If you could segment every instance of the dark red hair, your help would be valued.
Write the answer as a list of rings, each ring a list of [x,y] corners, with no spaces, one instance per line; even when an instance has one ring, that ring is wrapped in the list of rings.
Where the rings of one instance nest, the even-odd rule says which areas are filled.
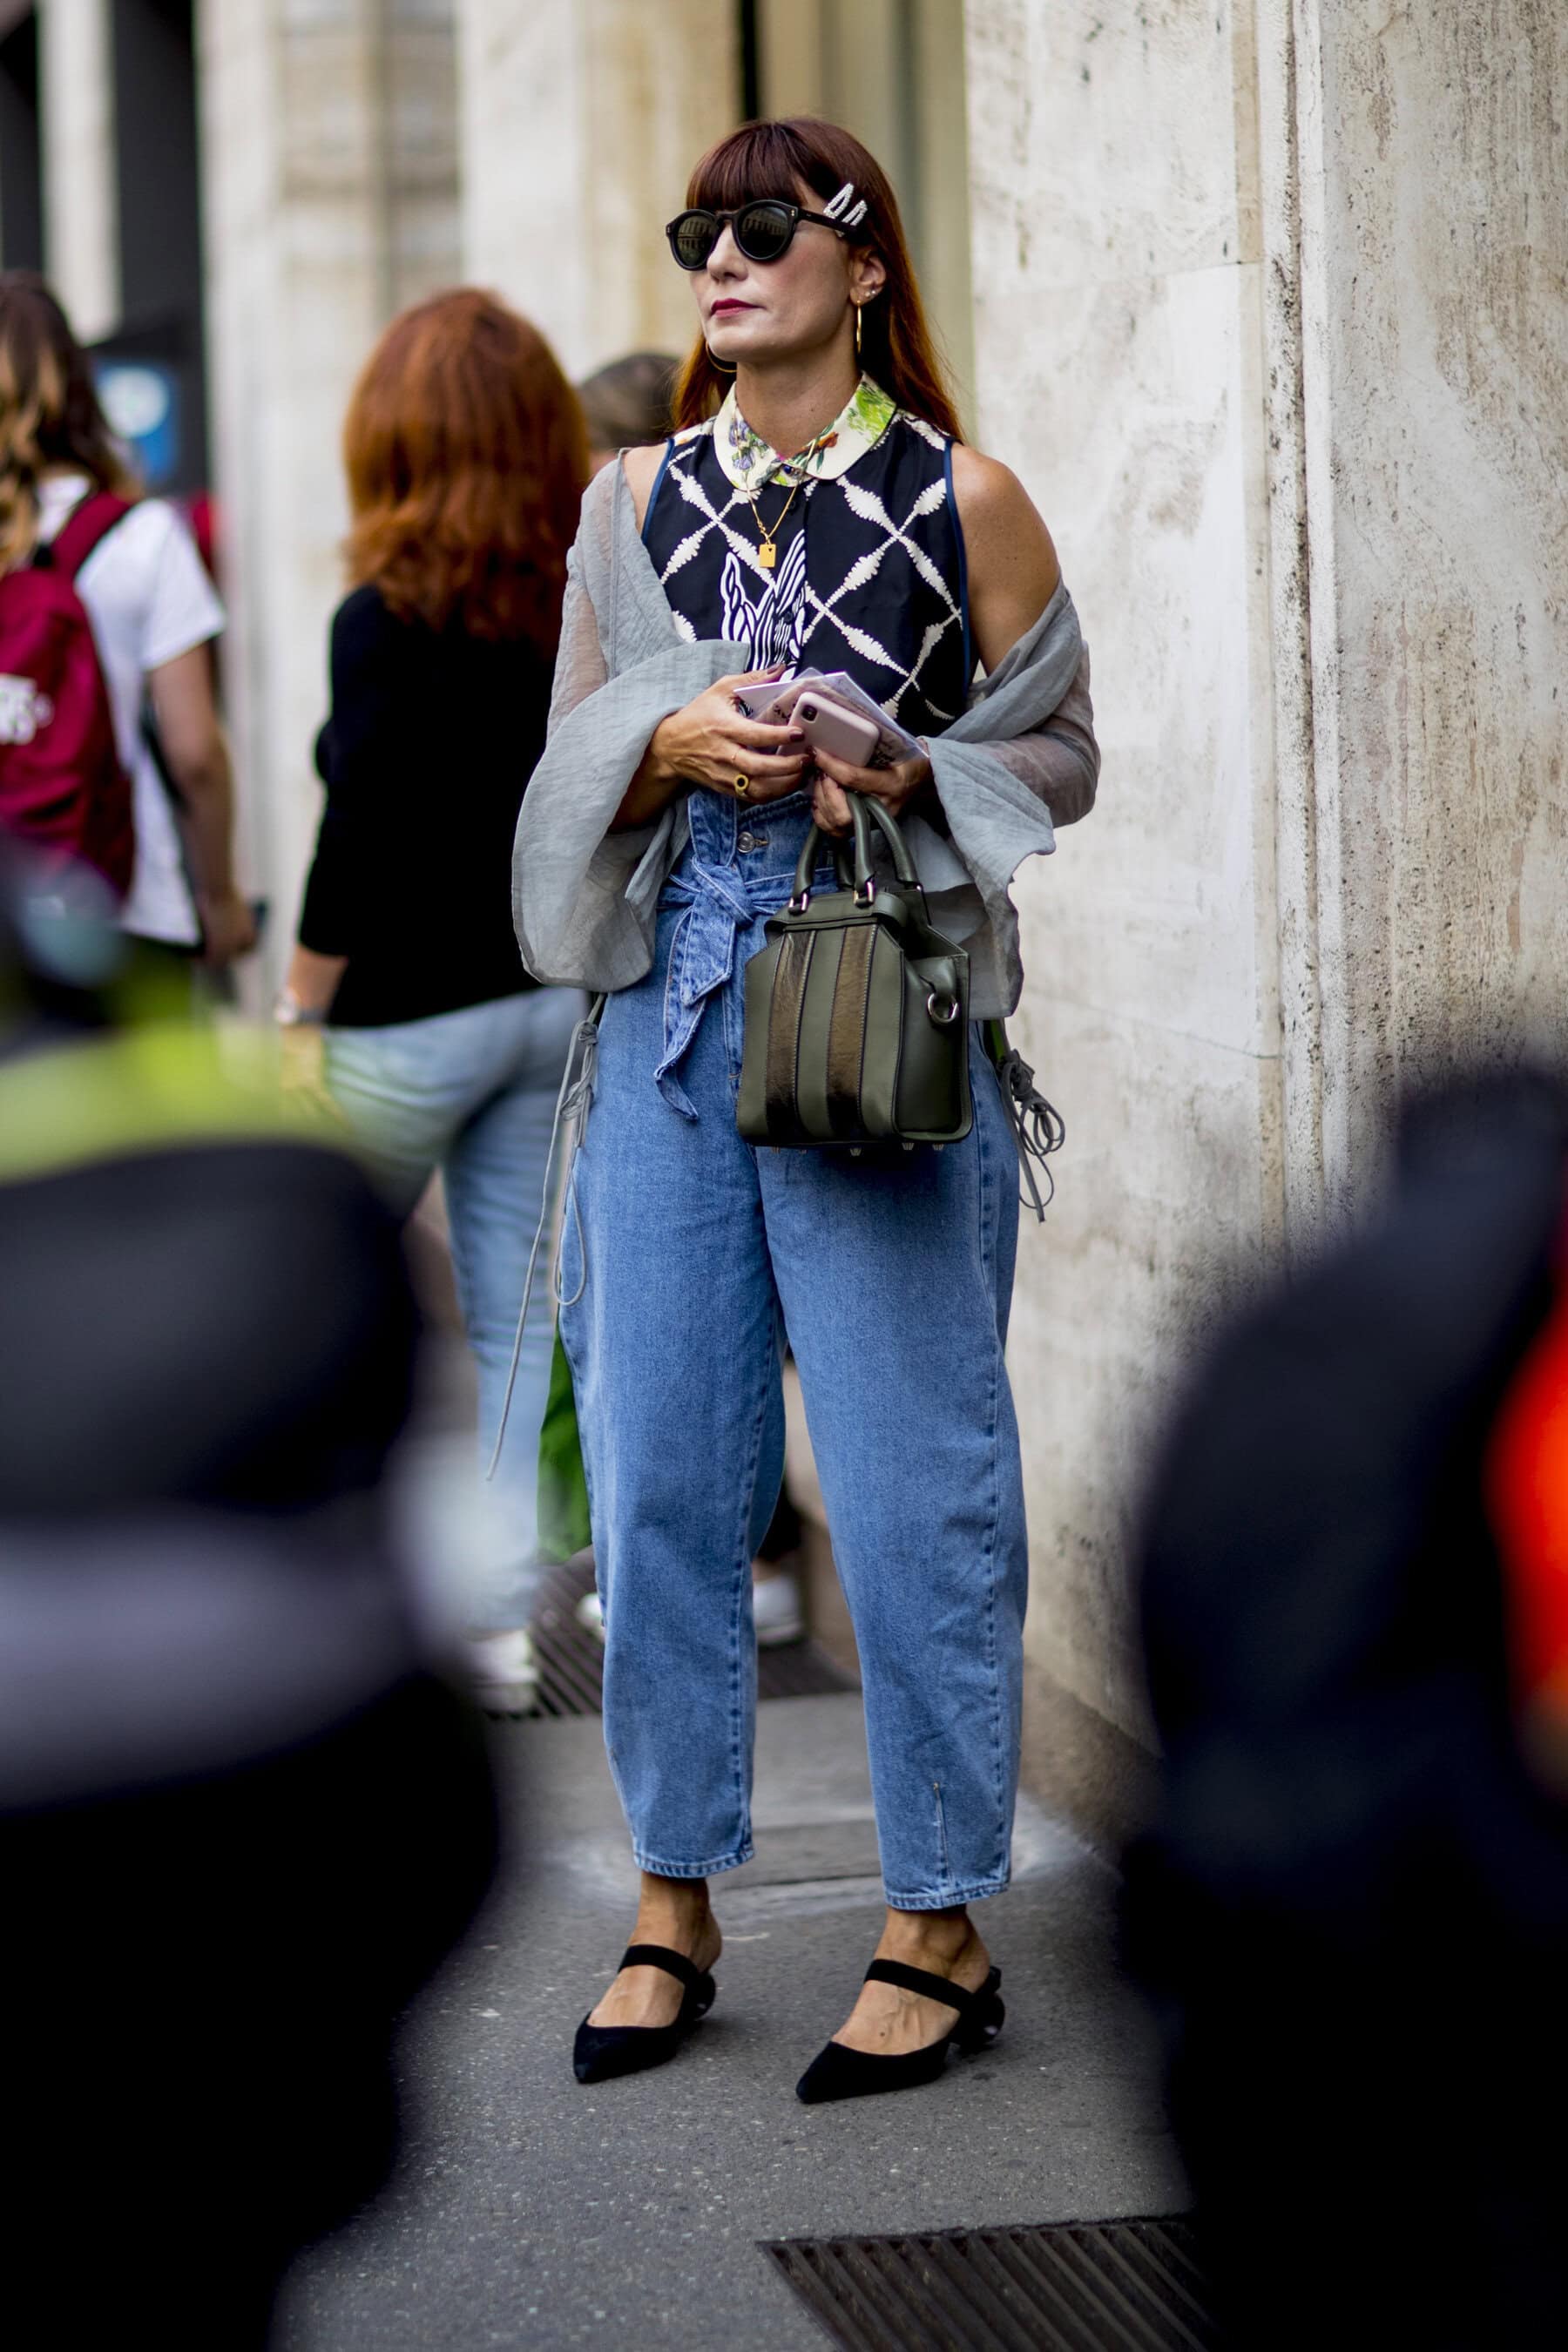
[[[353,394],[343,431],[353,521],[347,553],[353,582],[375,584],[391,611],[440,631],[451,622],[485,639],[527,638],[551,655],[559,640],[566,560],[588,475],[586,435],[579,403],[542,333],[494,297],[470,289],[433,297],[394,320],[371,354]]]
[[[858,139],[841,127],[816,117],[747,122],[715,145],[699,163],[688,185],[687,205],[728,211],[754,197],[777,197],[796,203],[803,184],[826,204],[849,181],[867,206],[866,219],[851,235],[881,257],[886,272],[886,286],[861,311],[863,368],[900,406],[957,440],[963,436],[947,375],[932,341],[892,188],[880,166]],[[680,428],[704,421],[722,398],[731,373],[714,366],[700,336],[683,368],[676,394],[676,425]]]

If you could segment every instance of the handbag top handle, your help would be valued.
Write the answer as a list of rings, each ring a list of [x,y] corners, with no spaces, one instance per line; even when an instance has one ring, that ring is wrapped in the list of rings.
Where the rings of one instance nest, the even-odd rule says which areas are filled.
[[[872,827],[875,824],[889,845],[896,876],[901,887],[923,894],[909,847],[893,815],[879,801],[867,794],[852,793],[847,795],[853,826],[854,890],[857,902],[868,907],[877,894],[872,865]],[[836,856],[842,860],[847,845],[814,824],[803,846],[796,869],[789,910],[802,913],[810,903],[812,878],[824,845],[832,845]]]

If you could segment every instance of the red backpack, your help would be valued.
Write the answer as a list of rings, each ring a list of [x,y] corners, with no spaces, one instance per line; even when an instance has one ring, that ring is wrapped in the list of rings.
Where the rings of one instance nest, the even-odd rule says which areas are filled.
[[[0,577],[0,827],[41,846],[54,858],[79,860],[97,869],[121,898],[130,888],[134,851],[132,785],[119,754],[110,698],[89,616],[74,584],[82,564],[130,509],[131,501],[106,492],[81,500],[51,543],[39,543],[29,564]]]

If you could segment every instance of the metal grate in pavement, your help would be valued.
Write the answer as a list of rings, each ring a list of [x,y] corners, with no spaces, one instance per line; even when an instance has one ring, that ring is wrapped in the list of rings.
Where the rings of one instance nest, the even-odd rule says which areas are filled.
[[[531,1625],[540,1676],[536,1712],[548,1717],[580,1716],[602,1711],[603,1645],[595,1634],[577,1622],[576,1605],[595,1587],[592,1556],[584,1552],[548,1574]],[[758,1694],[762,1699],[812,1696],[852,1690],[858,1686],[815,1643],[805,1642],[759,1651]]]
[[[1178,2218],[877,2237],[763,2242],[761,2250],[842,2352],[1209,2352],[1220,2343],[1194,2257],[1191,2229]]]

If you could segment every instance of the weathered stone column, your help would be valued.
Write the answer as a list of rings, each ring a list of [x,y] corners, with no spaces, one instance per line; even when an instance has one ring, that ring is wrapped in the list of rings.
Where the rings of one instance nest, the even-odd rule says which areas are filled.
[[[1317,1063],[1301,1071],[1300,1185],[1337,1207],[1363,1197],[1390,1097],[1402,1087],[1469,1056],[1507,1059],[1529,1045],[1560,1061],[1568,1044],[1568,815],[1564,797],[1568,434],[1568,152],[1560,120],[1568,75],[1568,17],[1557,0],[1500,0],[1484,12],[1453,0],[1409,10],[1296,0],[1292,118],[1299,206],[1300,506],[1305,520],[1310,704],[1302,883],[1295,961],[1317,980]]]
[[[282,0],[203,0],[199,26],[210,353],[225,589],[231,610],[226,677],[253,871],[272,900],[268,977],[286,957],[321,801],[310,759],[313,734],[325,711],[326,623],[342,587],[340,546],[347,520],[340,455],[343,411],[353,379],[381,326],[400,306],[458,277],[457,173],[451,29],[445,0],[318,0],[307,9]]]
[[[110,0],[41,0],[38,7],[40,132],[44,168],[44,216],[47,272],[84,342],[96,341],[118,325],[121,306],[114,138]]]
[[[691,163],[739,119],[738,13],[729,0],[458,0],[464,172],[464,251],[468,278],[496,289],[539,324],[574,376],[635,348],[685,349],[694,329],[690,292],[670,262],[661,228],[681,204]]]
[[[1030,980],[1018,1033],[1069,1127],[1058,1203],[1043,1234],[1026,1234],[1012,1350],[1029,1472],[1036,1566],[1031,1650],[1042,1675],[1125,1731],[1142,1721],[1125,1587],[1129,1528],[1148,1440],[1205,1324],[1251,1272],[1276,1264],[1375,1186],[1377,1133],[1396,1087],[1461,1051],[1508,1055],[1532,1035],[1562,1051],[1568,992],[1562,680],[1568,675],[1562,483],[1568,475],[1568,324],[1560,300],[1568,165],[1552,100],[1568,71],[1568,20],[1552,0],[1395,10],[1352,0],[1194,0],[1121,14],[1061,0],[996,0],[967,14],[980,442],[1018,467],[1054,528],[1092,647],[1105,767],[1096,815],[1018,882]]]
[[[1068,1124],[1056,1202],[1044,1229],[1025,1225],[1011,1355],[1027,1470],[1035,1571],[1029,1643],[1038,1665],[1079,1701],[1130,1730],[1142,1720],[1123,1599],[1128,1526],[1145,1438],[1163,1409],[1182,1337],[1279,1235],[1281,1208],[1278,981],[1274,923],[1271,712],[1254,79],[1245,10],[1193,5],[1135,13],[1005,0],[968,16],[979,443],[1017,468],[1052,527],[1090,645],[1104,764],[1100,808],[1018,879],[1028,983],[1016,1034]]]

